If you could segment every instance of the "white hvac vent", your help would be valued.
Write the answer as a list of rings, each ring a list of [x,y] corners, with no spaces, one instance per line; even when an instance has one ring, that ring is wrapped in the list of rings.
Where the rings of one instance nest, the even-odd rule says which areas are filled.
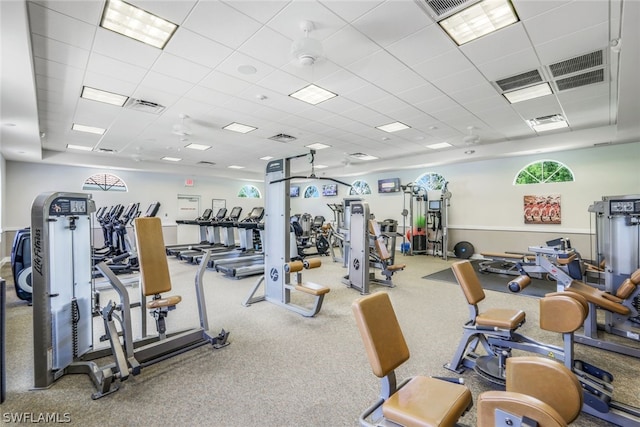
[[[159,104],[148,101],[138,99],[130,98],[126,103],[124,107],[134,110],[139,111],[155,114],[159,114],[164,111],[165,107]]]
[[[425,5],[429,12],[432,12],[436,17],[440,17],[446,14],[455,9],[459,8],[460,6],[475,2],[477,0],[418,0],[419,3]]]
[[[296,137],[281,133],[276,135],[269,138],[268,139],[280,142],[286,143],[294,141],[297,139]]]
[[[214,166],[215,164],[214,162],[206,161],[199,161],[197,164],[208,166]]]
[[[95,151],[106,153],[116,153],[117,151],[118,150],[107,148],[99,148]]]
[[[600,69],[594,70],[589,72],[575,75],[563,79],[559,79],[555,82],[558,89],[560,91],[597,83],[600,83],[604,81],[604,69]]]
[[[529,86],[543,81],[543,78],[538,70],[533,70],[506,78],[498,80],[495,82],[498,87],[504,92],[505,92]]]
[[[597,51],[582,55],[566,60],[555,63],[548,66],[553,76],[556,77],[579,72],[593,68],[602,66],[604,63],[604,54],[602,50]]]

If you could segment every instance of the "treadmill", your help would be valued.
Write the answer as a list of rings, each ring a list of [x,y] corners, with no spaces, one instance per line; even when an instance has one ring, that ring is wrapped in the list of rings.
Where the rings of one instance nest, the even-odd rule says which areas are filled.
[[[221,246],[218,232],[218,238],[215,237],[213,226],[216,222],[224,220],[227,212],[227,208],[220,208],[214,217],[196,221],[201,228],[201,236],[204,229],[205,233],[205,243],[192,246],[191,249],[187,249],[179,252],[176,256],[181,260],[193,263],[196,257],[202,255],[204,250],[209,250]]]
[[[239,230],[240,239],[243,250],[247,255],[218,260],[213,260],[210,264],[216,271],[221,272],[230,277],[238,278],[251,275],[261,274],[264,270],[264,254],[262,251],[261,238],[255,239],[257,230],[259,234],[264,228],[264,224],[261,222],[264,215],[264,208],[260,207],[255,207],[246,218],[236,224]]]
[[[181,251],[190,250],[197,246],[204,245],[208,244],[206,237],[206,227],[201,226],[201,222],[209,220],[212,214],[212,209],[208,208],[202,213],[201,216],[192,220],[176,220],[176,224],[187,224],[198,225],[200,228],[200,239],[201,239],[199,243],[185,244],[169,245],[165,247],[167,255],[178,256]]]

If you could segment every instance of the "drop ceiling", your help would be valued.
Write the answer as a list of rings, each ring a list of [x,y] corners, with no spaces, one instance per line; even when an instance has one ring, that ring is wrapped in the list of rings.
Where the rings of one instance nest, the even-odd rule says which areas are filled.
[[[307,152],[312,143],[330,146],[316,152],[315,164],[327,166],[325,174],[348,175],[570,149],[640,141],[640,29],[640,1],[583,0],[567,1],[512,0],[519,22],[458,47],[438,25],[439,16],[425,0],[227,1],[132,1],[128,2],[179,25],[164,49],[155,48],[99,27],[105,1],[1,1],[2,70],[1,151],[10,160],[254,179],[262,179],[267,157],[282,158]],[[299,26],[306,19],[314,24],[309,36],[322,42],[323,54],[312,66],[301,66],[290,54],[292,42],[304,36]],[[502,92],[535,81],[548,82],[552,94],[510,105]],[[84,85],[128,96],[131,106],[119,107],[80,98]],[[312,83],[339,96],[312,106],[288,95]],[[528,119],[563,116],[570,127],[538,135],[527,123]],[[107,129],[103,135],[72,131],[73,123]],[[244,134],[222,129],[233,122],[257,128]],[[376,128],[396,121],[409,128],[389,133]],[[453,12],[477,2],[456,0]],[[349,155],[356,153],[378,157],[367,162]],[[212,146],[205,151],[184,148],[190,144]],[[426,147],[445,142],[452,145],[438,151]],[[92,148],[91,152],[68,149],[68,144]],[[163,157],[181,158],[181,162],[164,162]],[[173,132],[180,125],[189,132]]]

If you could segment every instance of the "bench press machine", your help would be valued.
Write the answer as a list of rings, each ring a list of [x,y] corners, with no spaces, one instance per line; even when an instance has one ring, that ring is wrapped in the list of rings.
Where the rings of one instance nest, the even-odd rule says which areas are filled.
[[[348,185],[342,182],[328,178],[317,178],[313,171],[313,165],[315,150],[311,150],[309,154],[299,155],[288,158],[270,161],[266,167],[265,184],[265,228],[263,245],[265,254],[264,275],[260,277],[243,303],[247,307],[256,302],[267,301],[286,308],[306,317],[313,317],[320,311],[324,297],[331,289],[314,283],[302,283],[299,274],[301,267],[300,263],[290,263],[292,249],[295,249],[295,236],[292,232],[290,221],[290,179],[328,179],[341,184]],[[308,157],[312,166],[312,172],[310,176],[290,176],[290,160],[301,157]],[[313,297],[313,303],[310,309],[293,303],[291,299],[292,293],[296,291]],[[320,260],[310,260],[302,263],[302,267],[311,268],[320,266]],[[298,282],[292,284],[289,277],[292,272],[298,273]],[[256,291],[264,285],[263,295],[255,297]]]

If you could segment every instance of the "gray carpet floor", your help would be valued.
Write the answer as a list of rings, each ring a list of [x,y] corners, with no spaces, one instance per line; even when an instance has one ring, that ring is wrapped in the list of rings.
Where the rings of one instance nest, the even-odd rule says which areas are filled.
[[[266,301],[247,307],[241,305],[258,277],[233,280],[209,270],[204,277],[209,320],[213,331],[224,328],[230,332],[230,345],[220,350],[202,347],[146,368],[139,376],[129,378],[116,393],[94,401],[90,397],[94,386],[85,375],[64,375],[47,390],[33,391],[32,308],[16,298],[12,286],[8,286],[7,327],[7,401],[0,406],[3,423],[10,419],[5,414],[33,414],[54,413],[68,417],[71,425],[90,426],[204,425],[209,426],[314,426],[325,425],[356,426],[358,416],[378,395],[378,380],[371,371],[351,311],[351,303],[361,295],[340,282],[347,270],[324,257],[322,267],[304,272],[304,279],[330,287],[322,311],[314,318],[306,318]],[[400,256],[397,261],[408,264],[406,269],[394,275],[394,289],[372,285],[371,292],[389,292],[411,352],[411,359],[397,371],[400,379],[415,374],[451,376],[451,372],[443,368],[456,348],[468,310],[459,287],[438,281],[423,280],[423,276],[448,268],[452,262],[425,256]],[[616,377],[615,399],[640,407],[640,388],[637,380],[640,367],[636,359],[577,345],[577,357],[608,368]],[[168,330],[198,325],[194,293],[196,267],[170,258],[174,292],[183,295],[183,301],[168,316]],[[539,330],[537,299],[488,291],[485,307],[517,307],[527,311],[527,323],[521,328],[524,334],[547,343],[560,344],[560,336]],[[492,386],[470,370],[462,375],[475,397]],[[602,420],[582,414],[574,425],[587,427],[610,425]],[[459,421],[462,426],[475,426],[475,413],[473,409]],[[96,322],[96,334],[102,334],[101,322]],[[6,268],[2,272],[7,279],[11,274]],[[141,319],[134,316],[134,329]],[[137,295],[137,289],[132,288],[131,294]],[[105,290],[103,300],[109,297]]]

